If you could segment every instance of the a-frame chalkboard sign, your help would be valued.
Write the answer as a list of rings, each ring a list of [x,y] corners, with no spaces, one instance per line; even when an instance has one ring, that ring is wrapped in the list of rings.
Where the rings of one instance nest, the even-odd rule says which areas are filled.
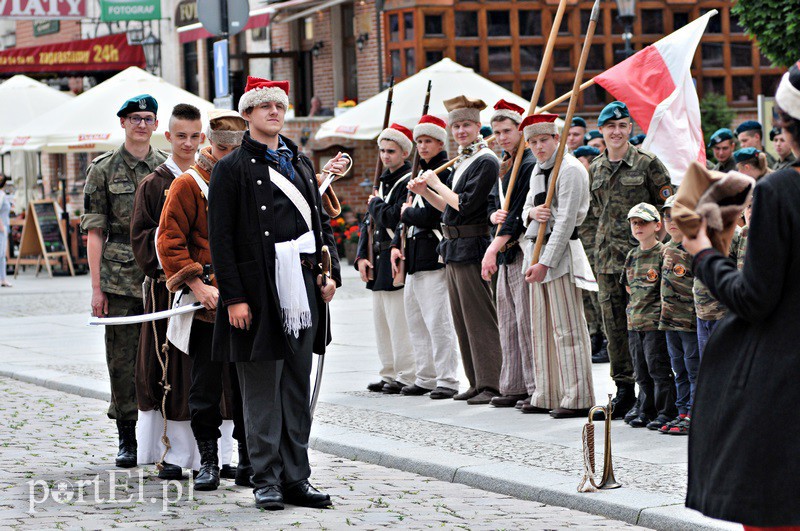
[[[49,274],[52,278],[52,272],[50,258],[65,258],[72,276],[75,275],[70,253],[58,218],[56,202],[49,200],[36,200],[29,203],[23,227],[19,252],[17,256],[17,263],[15,269],[15,275],[19,271],[20,259],[25,256],[37,256],[36,272],[38,276],[42,258]]]

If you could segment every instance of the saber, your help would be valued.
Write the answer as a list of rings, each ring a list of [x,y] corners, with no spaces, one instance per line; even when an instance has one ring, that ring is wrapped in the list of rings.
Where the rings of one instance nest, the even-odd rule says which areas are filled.
[[[309,408],[312,421],[319,396],[321,385],[325,356],[324,352],[318,353],[318,361],[314,387]],[[330,279],[331,261],[329,250],[327,246],[322,246],[321,255],[322,261],[320,265],[322,272],[322,276],[321,283],[323,287],[327,285],[328,280]],[[327,340],[329,325],[328,304],[325,302],[325,312],[324,319],[325,323],[324,338],[323,342]]]
[[[198,301],[192,304],[162,311],[131,316],[117,317],[91,317],[86,325],[93,326],[107,326],[136,324],[165,319],[178,315],[194,312],[202,309],[202,305]]]

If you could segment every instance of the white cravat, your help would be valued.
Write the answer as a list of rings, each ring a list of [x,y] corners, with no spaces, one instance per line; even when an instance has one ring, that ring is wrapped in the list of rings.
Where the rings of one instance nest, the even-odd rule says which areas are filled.
[[[312,326],[311,313],[300,260],[300,253],[313,253],[317,250],[313,231],[308,231],[297,239],[275,244],[276,256],[276,283],[281,310],[284,323],[284,331],[298,337],[300,329],[306,329]]]

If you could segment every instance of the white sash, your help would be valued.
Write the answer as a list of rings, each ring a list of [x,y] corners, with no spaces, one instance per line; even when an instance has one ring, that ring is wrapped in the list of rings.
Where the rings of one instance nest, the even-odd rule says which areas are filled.
[[[468,167],[476,160],[483,156],[490,155],[496,159],[497,157],[493,150],[487,147],[484,147],[475,154],[461,162],[454,172],[451,186],[451,190],[455,192],[459,180]]]
[[[388,195],[384,196],[383,191],[383,182],[379,186],[378,192],[378,196],[382,199],[387,200],[392,194],[399,184],[404,181],[406,177],[410,176],[410,173],[408,173],[398,179],[389,191]],[[394,230],[386,226],[385,229],[391,238],[393,239],[395,234]]]
[[[208,201],[209,186],[193,168],[189,168],[186,173],[190,175],[194,179],[200,190],[205,200]]]
[[[277,186],[289,199],[298,210],[306,223],[309,230],[312,230],[311,211],[309,204],[298,188],[294,185],[283,175],[269,166],[269,174],[271,182]]]

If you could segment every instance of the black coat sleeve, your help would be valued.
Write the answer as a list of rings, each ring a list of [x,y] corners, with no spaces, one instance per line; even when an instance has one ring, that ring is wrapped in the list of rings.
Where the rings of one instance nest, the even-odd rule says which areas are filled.
[[[520,165],[514,187],[512,191],[512,197],[507,218],[498,234],[499,236],[510,235],[512,240],[516,240],[526,229],[523,224],[522,215],[522,211],[528,194],[530,183],[530,177],[535,165],[535,159],[532,157],[525,157]]]
[[[738,272],[736,261],[718,252],[703,252],[697,255],[694,265],[695,273],[717,299],[738,316],[752,323],[758,323],[770,317],[779,305],[786,284],[792,245],[797,245],[791,237],[793,223],[790,208],[783,196],[766,181],[762,181],[757,186],[754,194],[746,257],[743,270]]]
[[[420,228],[433,229],[439,229],[440,227],[442,213],[427,202],[424,198],[422,207],[410,207],[405,210],[402,215],[402,222],[408,225],[412,225]]]
[[[394,229],[400,221],[400,210],[406,198],[406,188],[401,182],[394,190],[392,194],[384,200],[378,197],[372,200],[369,205],[369,210],[372,217],[381,227]]]
[[[486,156],[475,162],[468,170],[472,174],[465,184],[462,192],[458,193],[459,205],[459,213],[462,217],[467,218],[475,216],[485,209],[485,202],[492,189],[492,187],[497,181],[497,177],[499,170],[499,164],[496,158]]]
[[[489,194],[487,206],[487,221],[490,225],[494,225],[490,219],[491,215],[496,211],[502,208],[500,200],[499,188],[500,184],[500,179],[496,180]]]
[[[222,306],[226,306],[247,301],[246,296],[236,263],[235,242],[235,237],[237,233],[236,212],[243,206],[238,204],[237,180],[229,168],[230,161],[228,157],[216,163],[212,171],[209,189],[208,208],[209,240],[213,266],[220,293],[220,302]]]

